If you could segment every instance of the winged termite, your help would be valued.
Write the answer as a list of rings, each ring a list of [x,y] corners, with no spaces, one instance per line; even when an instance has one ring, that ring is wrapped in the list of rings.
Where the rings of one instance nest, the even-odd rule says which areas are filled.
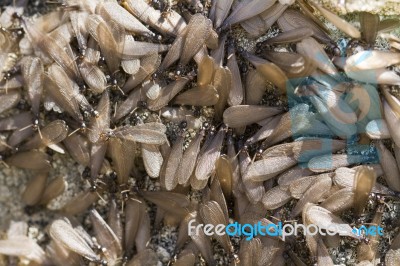
[[[244,98],[244,91],[242,83],[241,76],[236,57],[235,52],[235,50],[232,46],[228,48],[228,51],[227,66],[231,73],[232,79],[232,83],[231,81],[232,87],[229,93],[228,104],[232,106],[238,105],[242,103]]]
[[[158,146],[157,145],[147,144],[142,143],[141,146],[142,155],[146,171],[149,176],[155,178],[159,176],[163,162],[163,157]]]
[[[393,52],[387,51],[379,51],[376,50],[372,51],[362,51],[351,56],[347,58],[345,68],[345,72],[353,72],[363,70],[377,69],[387,67],[396,64],[400,63],[400,53]]]
[[[88,35],[88,32],[85,24],[89,14],[88,12],[80,11],[70,11],[69,14],[70,19],[71,23],[71,26],[76,37],[80,51],[83,52],[87,49],[88,43],[87,39]]]
[[[307,203],[317,203],[326,192],[329,191],[332,185],[332,181],[330,176],[328,175],[320,175],[317,181],[308,188],[307,190],[301,197],[292,211],[291,214],[292,217],[295,217],[301,213],[304,207]]]
[[[106,262],[113,264],[117,262],[122,254],[122,247],[120,241],[117,236],[96,210],[92,209],[90,213],[90,216],[93,226],[97,241],[105,250],[103,253],[108,261]]]
[[[26,260],[30,263],[41,264],[45,263],[46,259],[45,257],[45,253],[41,247],[32,239],[24,235],[19,235],[21,236],[16,236],[10,239],[0,240],[0,254],[5,255],[11,256],[15,256]]]
[[[135,239],[137,235],[139,228],[141,217],[145,215],[146,210],[146,206],[144,202],[139,200],[135,198],[136,199],[129,199],[126,204],[125,213],[125,222],[124,247],[127,252],[131,252],[135,244]]]
[[[128,92],[133,89],[147,78],[151,76],[157,69],[160,64],[160,58],[158,54],[155,53],[148,56],[146,56],[140,59],[140,67],[138,71],[134,74],[129,77],[126,82],[122,89],[125,93]]]
[[[22,21],[23,23],[24,29],[27,33],[33,44],[46,54],[50,56],[60,67],[62,67],[71,79],[80,79],[80,74],[76,63],[74,59],[62,48],[56,40],[40,31],[37,26],[23,19]]]
[[[202,59],[198,65],[197,76],[197,85],[199,86],[203,86],[207,85],[211,83],[214,72],[214,59],[207,55],[202,58]]]
[[[152,127],[151,123],[146,123],[148,124],[143,124],[135,126],[126,126],[118,128],[114,130],[109,133],[112,137],[116,137],[136,142],[154,145],[161,145],[167,141],[165,133],[165,128],[158,128]],[[157,122],[153,124],[158,124]]]
[[[388,103],[390,107],[396,115],[396,116],[400,117],[400,100],[395,96],[390,93],[388,87],[386,86],[381,86],[381,90],[387,103]]]
[[[263,203],[265,209],[269,210],[273,210],[278,208],[289,202],[292,197],[288,190],[285,190],[278,186],[276,186],[265,193],[262,199],[262,203]]]
[[[204,132],[199,132],[196,137],[192,140],[188,147],[183,154],[182,159],[179,163],[179,165],[176,171],[176,175],[178,179],[178,183],[182,185],[186,183],[187,183],[195,168],[198,154],[199,154],[201,142],[204,136]]]
[[[134,59],[139,57],[148,56],[155,53],[161,53],[169,50],[170,46],[168,45],[158,44],[154,43],[144,42],[133,40],[135,39],[130,36],[126,36],[125,39],[124,46],[122,52],[122,59]]]
[[[106,2],[98,4],[97,9],[97,13],[101,15],[104,19],[108,21],[112,19],[121,26],[125,28],[125,30],[134,33],[152,37],[156,35],[143,25],[139,20],[118,4],[113,2]]]
[[[223,212],[221,208],[217,202],[213,201],[210,201],[206,203],[201,205],[200,206],[200,215],[203,221],[208,224],[214,224],[212,225],[216,226],[219,224],[225,224],[225,226],[228,222],[229,221],[225,220]],[[216,233],[215,237],[218,242],[222,245],[226,252],[233,252],[233,247],[227,234],[220,236],[219,237]]]
[[[32,127],[32,123],[31,122],[27,122],[22,125],[22,126],[15,130],[14,131],[9,137],[7,141],[7,145],[11,147],[15,147],[22,142],[28,138],[35,133],[34,127]]]
[[[352,188],[354,190],[356,186],[355,178],[355,174],[357,167],[351,169],[349,168],[342,167],[335,170],[335,175],[333,178],[334,183],[338,186],[343,188],[348,187]],[[374,193],[385,195],[389,195],[394,196],[395,194],[392,190],[385,186],[381,184],[377,183],[373,186],[371,191]],[[376,173],[376,176],[381,176],[383,173],[382,169],[379,169],[381,165],[373,165],[369,166],[371,167],[373,166]]]
[[[311,90],[313,90],[321,99],[325,104],[333,117],[338,123],[347,124],[353,124],[357,122],[357,116],[350,106],[341,98],[341,93],[336,92],[327,88],[323,86],[310,86]]]
[[[384,19],[380,21],[377,29],[380,34],[385,33],[393,30],[399,26],[400,22],[398,19],[392,18],[388,18],[390,19]]]
[[[233,177],[233,172],[231,163],[229,159],[226,155],[221,155],[216,164],[216,176],[215,181],[212,182],[218,182],[218,186],[220,186],[226,198],[230,199],[232,195]],[[220,201],[219,204],[221,205]]]
[[[215,71],[218,67],[221,68],[222,68],[223,63],[225,55],[225,44],[227,40],[228,36],[227,34],[223,34],[220,38],[218,43],[218,47],[210,52],[210,56],[214,59],[215,65],[214,64]]]
[[[50,161],[50,157],[46,154],[40,151],[35,150],[31,150],[33,151],[20,152],[13,155],[5,159],[6,164],[11,165],[9,166],[14,166],[25,169],[35,170],[46,171],[50,170],[51,166]]]
[[[259,37],[267,32],[282,14],[288,6],[287,4],[281,3],[278,1],[269,8],[265,10],[259,14],[248,19],[240,23],[242,27],[246,30],[250,37]]]
[[[141,98],[141,90],[138,89],[136,90],[131,91],[127,98],[120,104],[117,107],[114,114],[111,118],[112,122],[115,123],[128,114],[133,111],[134,111],[138,104]]]
[[[289,78],[294,78],[305,77],[310,75],[316,70],[316,66],[313,61],[308,58],[303,56],[296,53],[284,52],[273,52],[269,51],[269,52],[263,54],[266,58],[274,63],[282,69],[286,73]]]
[[[165,161],[166,165],[165,175],[164,179],[165,185],[166,190],[170,191],[176,187],[178,183],[178,177],[176,174],[177,170],[179,167],[180,161],[182,161],[183,151],[184,138],[183,136],[179,136],[176,140],[172,146],[168,160]]]
[[[226,128],[221,127],[217,133],[208,144],[207,146],[203,146],[202,150],[199,155],[195,172],[195,177],[199,180],[207,180],[210,176],[212,172],[215,168],[215,163],[219,157],[223,142],[225,135]]]
[[[191,17],[186,29],[186,33],[184,45],[182,50],[182,54],[180,58],[180,65],[185,66],[196,53],[197,53],[208,38],[210,34],[212,26],[212,22],[210,20],[199,14],[196,14]]]
[[[263,126],[252,136],[246,140],[246,143],[251,144],[267,138],[271,135],[278,124],[281,118],[281,116],[279,115],[275,115],[277,116],[270,117],[268,123],[267,123]]]
[[[90,123],[90,128],[88,132],[88,139],[93,143],[95,143],[101,140],[106,132],[110,127],[110,111],[111,113],[109,96],[108,91],[104,92],[96,109],[97,109],[98,116],[96,117],[92,117]]]
[[[159,82],[160,81],[153,80],[149,80],[142,83],[142,88],[145,93],[147,98],[151,100],[153,100],[157,99],[160,94],[161,88]]]
[[[5,73],[4,72],[5,75],[1,81],[0,82],[0,93],[2,94],[6,93],[6,94],[10,91],[17,91],[14,89],[17,89],[23,86],[23,78],[21,75],[9,76],[5,76],[9,74]]]
[[[224,2],[218,1],[212,1],[212,5],[210,10],[209,13],[209,19],[213,21],[214,26],[217,30],[220,27],[227,16],[229,12],[233,2],[232,0],[227,0],[229,1],[222,1]]]
[[[359,17],[361,29],[362,37],[368,44],[372,45],[375,41],[378,32],[378,28],[380,24],[380,19],[378,14],[374,14],[367,12],[360,12]]]
[[[333,266],[334,264],[334,263],[328,252],[328,250],[324,243],[322,239],[320,238],[318,241],[318,250],[317,248],[318,257],[317,261],[318,265],[322,265]]]
[[[227,126],[234,128],[240,127],[252,124],[262,120],[269,117],[274,116],[280,113],[282,111],[278,108],[274,107],[261,106],[253,105],[236,105],[238,106],[233,106],[226,109],[223,114],[224,122]]]
[[[265,80],[267,82],[271,82],[276,86],[278,87],[280,93],[285,95],[287,91],[291,86],[289,81],[285,73],[276,65],[266,60],[250,54],[248,53],[244,53],[243,56],[248,60],[255,66],[257,70],[262,76]]]
[[[284,190],[289,187],[289,186],[293,181],[306,176],[310,176],[313,172],[307,168],[298,165],[292,168],[287,171],[280,174],[277,178],[279,186]]]
[[[210,85],[202,87],[196,87],[188,90],[177,96],[174,101],[175,104],[179,104],[197,106],[207,106],[214,105],[218,102],[219,98],[219,95],[217,91],[214,86]]]
[[[350,208],[355,205],[354,204],[354,194],[352,186],[340,189],[331,195],[325,200],[322,202],[320,206],[332,212],[333,213],[339,213]]]
[[[189,212],[190,208],[190,204],[189,200],[186,196],[182,194],[164,191],[152,192],[148,192],[142,191],[144,198],[161,208],[180,217],[185,217]]]
[[[114,168],[117,173],[118,184],[122,185],[127,183],[131,171],[134,166],[134,160],[136,152],[136,146],[135,142],[118,138],[110,138],[108,145],[108,151],[110,154]]]
[[[160,109],[168,104],[170,100],[172,100],[186,85],[189,81],[191,79],[183,77],[185,78],[183,78],[179,79],[169,84],[161,90],[161,92],[159,96],[156,100],[150,100],[148,104],[148,108],[151,110],[155,111]]]
[[[36,149],[42,147],[50,146],[51,145],[56,144],[62,141],[67,137],[68,131],[68,127],[65,122],[66,121],[60,120],[54,120],[41,129],[40,131],[27,142],[20,147],[21,150],[25,150]]]
[[[193,241],[203,257],[209,265],[215,265],[216,262],[214,260],[213,255],[212,257],[211,243],[204,233],[203,230],[198,230],[198,233],[190,232],[189,231],[189,235],[192,240]],[[197,227],[199,223],[197,219],[192,224]]]
[[[158,257],[156,252],[155,252],[151,249],[144,249],[136,254],[127,264],[127,266],[134,266],[147,265],[145,264],[152,265],[157,265],[161,263]]]
[[[47,171],[43,173],[39,173],[34,176],[28,183],[22,195],[22,200],[26,205],[31,206],[37,204],[40,200],[42,196],[45,189],[48,176],[48,175]]]
[[[350,112],[351,115],[347,118],[344,119],[347,121],[341,121],[337,119],[337,115],[340,115],[341,119],[345,117],[344,112],[341,112],[339,105],[334,105],[329,108],[334,108],[339,112],[335,112],[334,115],[329,111],[328,101],[324,100],[316,95],[311,95],[310,100],[315,107],[319,112],[319,113],[323,118],[330,130],[338,136],[342,138],[348,138],[353,135],[357,133],[357,128],[354,124],[345,122],[354,120],[355,115],[353,111]],[[348,108],[348,104],[343,104],[344,107]],[[335,98],[333,96],[331,100]]]
[[[329,21],[339,29],[343,32],[347,34],[349,36],[353,38],[358,39],[362,36],[361,35],[360,31],[348,22],[331,12],[319,5],[314,2],[311,2],[312,5]],[[367,29],[370,30],[372,29]]]
[[[20,92],[17,90],[13,90],[4,93],[0,92],[0,114],[16,106],[20,100],[21,98]]]
[[[54,221],[51,225],[49,231],[51,238],[61,243],[64,247],[77,253],[81,255],[91,261],[97,262],[97,263],[101,262],[100,258],[90,247],[86,242],[74,229],[70,224],[64,220],[60,219]]]
[[[244,1],[239,3],[235,6],[230,14],[223,23],[222,28],[222,29],[226,29],[232,25],[246,20],[257,15],[271,7],[275,2],[275,1],[271,0],[273,1]]]
[[[378,247],[380,240],[381,237],[379,233],[374,236],[369,234],[368,238],[368,243],[360,243],[357,251],[359,255],[358,257],[360,261],[366,260],[370,260],[370,261],[375,259],[378,251]],[[378,205],[378,206],[371,222],[371,224],[375,226],[379,226],[382,222],[383,216],[384,210],[383,212],[383,207],[382,205]]]
[[[362,239],[362,237],[355,234],[350,226],[338,217],[333,214],[329,211],[321,207],[309,203],[304,207],[306,217],[311,223],[316,225],[322,229],[329,229],[332,233],[334,232],[340,234],[338,235],[347,236],[357,239]],[[336,227],[331,226],[336,224]]]
[[[259,104],[266,90],[266,86],[265,81],[263,77],[257,70],[253,69],[248,71],[246,78],[246,82],[245,87],[246,91],[245,94],[246,96],[245,103],[249,105],[254,105]]]
[[[58,176],[49,182],[45,188],[45,189],[42,194],[40,199],[39,204],[43,205],[47,205],[50,201],[61,195],[65,190],[67,186],[63,176]]]
[[[391,137],[398,147],[400,144],[400,136],[396,130],[397,126],[398,124],[399,126],[400,120],[398,114],[396,113],[396,109],[394,109],[390,106],[388,102],[384,100],[383,102],[383,106],[385,118]]]
[[[376,175],[373,169],[366,166],[362,166],[356,170],[355,177],[355,185],[354,194],[355,210],[356,214],[360,215],[362,212],[364,207],[366,206],[369,195],[371,191],[375,184],[376,179]]]
[[[112,20],[106,23],[101,17],[92,15],[88,19],[87,24],[89,31],[91,35],[98,43],[100,47],[101,51],[104,56],[111,74],[113,74],[117,72],[119,68],[121,57],[121,53],[124,46],[125,36],[125,32],[123,28]]]
[[[143,0],[136,1],[132,0],[126,0],[122,2],[122,6],[140,20],[154,28],[161,33],[176,36],[185,28],[186,24],[184,20],[178,13],[173,10],[169,12],[167,18],[163,17],[163,13],[159,10],[156,10]]]
[[[365,162],[367,159],[366,157],[361,155],[341,154],[336,154],[332,155],[324,155],[315,157],[308,162],[308,166],[312,172],[323,172],[337,169],[337,168]]]
[[[107,149],[108,143],[109,142],[98,142],[96,143],[92,143],[90,151],[90,175],[91,189],[94,190],[96,189],[95,181],[97,178],[103,164]]]
[[[88,166],[90,161],[90,154],[89,143],[87,139],[83,136],[77,133],[69,136],[63,140],[63,143],[66,148],[73,159],[78,162],[84,166]]]
[[[243,265],[257,265],[259,262],[260,257],[262,253],[263,245],[260,240],[259,238],[254,238],[249,241],[245,240],[242,240],[240,244],[240,248],[239,253],[240,263],[243,263]]]
[[[337,75],[338,73],[337,69],[335,67],[332,63],[330,59],[319,43],[314,39],[314,38],[310,37],[308,38],[304,38],[301,42],[297,43],[296,47],[296,51],[310,60],[320,69],[326,73],[330,75]]]
[[[376,144],[377,152],[378,150],[379,159],[380,163],[385,174],[385,179],[389,187],[395,191],[400,191],[400,172],[397,166],[396,161],[392,154],[391,153],[380,140]]]
[[[97,66],[95,58],[97,55],[96,51],[91,48],[87,48],[83,57],[83,59],[79,65],[79,69],[84,81],[95,94],[101,93],[106,89],[107,81],[106,77],[102,70]]]
[[[346,75],[351,78],[355,80],[367,83],[377,84],[394,85],[399,85],[400,83],[400,77],[396,72],[389,70],[385,68],[381,68],[361,70],[357,70],[348,68],[345,68]]]
[[[123,247],[123,237],[124,230],[120,212],[119,210],[115,199],[112,199],[110,203],[110,208],[108,213],[107,222],[107,223],[111,229],[115,234],[117,237],[119,241],[121,246]]]
[[[140,69],[140,60],[139,58],[136,58],[132,59],[128,59],[124,60],[124,58],[121,62],[121,66],[125,73],[130,74],[128,75],[133,75],[137,73]]]
[[[17,114],[13,115],[0,119],[0,131],[16,130],[24,127],[32,122],[33,117],[31,112],[22,112]]]
[[[218,67],[215,71],[213,80],[213,84],[215,87],[218,93],[218,100],[216,104],[214,105],[215,115],[215,120],[219,121],[223,119],[222,118],[223,112],[228,100],[231,88],[232,88],[232,74],[228,68],[226,67]]]
[[[185,28],[175,39],[160,65],[160,70],[164,70],[166,69],[178,60],[182,53],[185,40],[185,37],[187,33],[187,29]]]
[[[62,68],[54,64],[49,67],[48,71],[49,71],[48,75],[45,74],[44,80],[46,85],[45,86],[46,94],[60,106],[63,110],[67,112],[79,122],[83,121],[83,117],[80,111],[80,107],[84,110],[89,112],[95,114],[93,109],[85,97],[85,96],[80,93],[77,84],[72,81],[66,74]]]
[[[272,45],[279,44],[283,44],[296,42],[300,41],[305,38],[311,37],[314,33],[312,29],[310,28],[304,27],[300,27],[302,28],[298,28],[291,30],[286,31],[274,37],[270,38],[263,42],[261,43],[264,44]]]
[[[28,98],[31,104],[33,113],[37,118],[39,115],[39,110],[40,104],[43,88],[43,76],[44,70],[43,65],[40,59],[36,57],[27,57],[23,62],[21,68],[24,81],[27,87]]]
[[[313,31],[313,36],[320,41],[328,44],[332,44],[333,42],[327,33],[325,32],[309,18],[305,16],[300,12],[296,10],[292,9],[287,9],[280,18],[279,16],[277,23],[279,27],[285,32],[291,30],[304,27],[309,28]]]
[[[284,171],[297,164],[297,160],[295,158],[287,156],[280,156],[278,157],[272,157],[265,159],[260,160],[253,163],[249,166],[244,177],[242,177],[246,180],[263,181],[267,180],[276,176],[280,173]]]
[[[319,177],[320,176],[313,175],[309,175],[311,176],[306,176],[300,177],[294,180],[288,185],[291,196],[295,198],[296,199],[300,199],[310,186],[314,184],[318,181]],[[322,174],[322,177],[327,177],[325,176],[331,177],[331,174],[325,175],[327,174]]]
[[[83,191],[77,195],[68,202],[61,208],[62,212],[68,215],[75,215],[83,212],[87,210],[93,203],[97,201],[99,197],[98,193],[96,193],[89,191]]]

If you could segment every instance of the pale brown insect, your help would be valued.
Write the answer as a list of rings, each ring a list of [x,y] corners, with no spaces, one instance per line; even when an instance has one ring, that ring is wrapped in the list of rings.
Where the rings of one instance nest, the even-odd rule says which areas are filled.
[[[89,246],[85,240],[78,232],[74,230],[70,223],[64,220],[60,219],[54,221],[51,225],[49,231],[50,235],[55,241],[59,241],[64,247],[77,253],[92,261],[96,262],[100,262],[100,258]]]

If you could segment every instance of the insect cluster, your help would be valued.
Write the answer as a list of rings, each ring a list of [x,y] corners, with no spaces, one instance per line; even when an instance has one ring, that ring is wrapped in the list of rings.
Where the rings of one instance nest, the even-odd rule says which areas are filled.
[[[399,26],[399,19],[381,20],[379,16],[363,12],[359,14],[360,29],[313,2],[276,0],[211,1],[187,0],[172,6],[169,1],[124,0],[119,3],[112,0],[66,0],[53,12],[32,18],[23,15],[25,0],[4,8],[0,18],[1,71],[0,96],[0,151],[4,164],[30,170],[33,175],[22,195],[22,200],[27,206],[45,206],[65,191],[65,179],[49,177],[52,153],[67,153],[79,164],[86,167],[81,177],[88,182],[84,190],[57,211],[57,217],[47,226],[48,242],[40,245],[27,236],[27,223],[12,222],[4,240],[0,240],[0,250],[4,264],[19,256],[21,264],[38,265],[161,265],[157,254],[148,244],[162,222],[179,228],[172,265],[224,264],[214,257],[215,246],[222,247],[228,263],[234,265],[301,265],[309,264],[334,265],[328,249],[337,248],[343,238],[356,240],[358,265],[374,265],[381,259],[388,265],[400,265],[400,236],[395,238],[386,254],[378,253],[379,236],[359,236],[351,230],[370,202],[379,200],[371,224],[381,224],[385,198],[398,198],[400,190],[400,101],[393,93],[400,83],[396,65],[400,63],[400,40],[389,32]],[[323,229],[341,225],[342,230],[333,235],[310,235],[288,238],[260,236],[234,243],[227,235],[209,237],[201,230],[196,234],[188,233],[188,224],[227,224],[234,220],[244,224],[269,224],[297,219],[306,225],[315,225]],[[332,39],[320,15],[346,35],[342,47]],[[246,38],[258,40],[255,51],[249,51],[240,45],[237,31],[246,32]],[[108,219],[104,219],[93,206],[103,198],[107,199]],[[374,49],[378,33],[388,41],[391,51]],[[142,185],[145,176],[157,181],[161,186],[152,192]],[[92,228],[84,228],[76,217],[88,211]],[[267,93],[284,103],[279,105],[265,100]],[[279,29],[279,35],[265,37],[270,28]],[[148,203],[156,205],[156,214],[151,219]],[[297,247],[303,242],[308,249],[305,257]],[[393,139],[394,156],[388,147]],[[201,199],[195,197],[194,191],[200,191]],[[266,91],[268,83],[273,90]]]

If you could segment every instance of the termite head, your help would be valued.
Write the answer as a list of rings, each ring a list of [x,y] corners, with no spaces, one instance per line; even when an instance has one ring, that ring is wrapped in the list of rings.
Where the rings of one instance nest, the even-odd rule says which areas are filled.
[[[141,101],[138,101],[137,106],[144,109],[147,108],[147,102],[143,100],[139,100]]]
[[[90,177],[90,173],[91,169],[89,167],[85,167],[85,168],[81,175],[83,179],[89,179]]]
[[[32,126],[33,130],[36,130],[34,131],[38,130],[39,126],[39,121],[36,117],[33,121]]]
[[[248,72],[248,66],[245,62],[241,62],[239,65],[240,71],[245,74],[246,73]]]
[[[187,126],[187,122],[188,121],[184,120],[180,122],[179,126],[181,129],[185,129]]]
[[[257,150],[255,155],[257,159],[263,158],[262,157],[263,149],[259,149]]]
[[[199,118],[201,115],[201,108],[196,107],[193,112],[194,117]]]
[[[202,125],[202,129],[205,130],[206,130],[210,129],[211,131],[210,126],[211,125],[207,122],[204,122]]]
[[[96,192],[97,190],[97,186],[94,181],[91,181],[90,189],[89,187],[90,192]]]

